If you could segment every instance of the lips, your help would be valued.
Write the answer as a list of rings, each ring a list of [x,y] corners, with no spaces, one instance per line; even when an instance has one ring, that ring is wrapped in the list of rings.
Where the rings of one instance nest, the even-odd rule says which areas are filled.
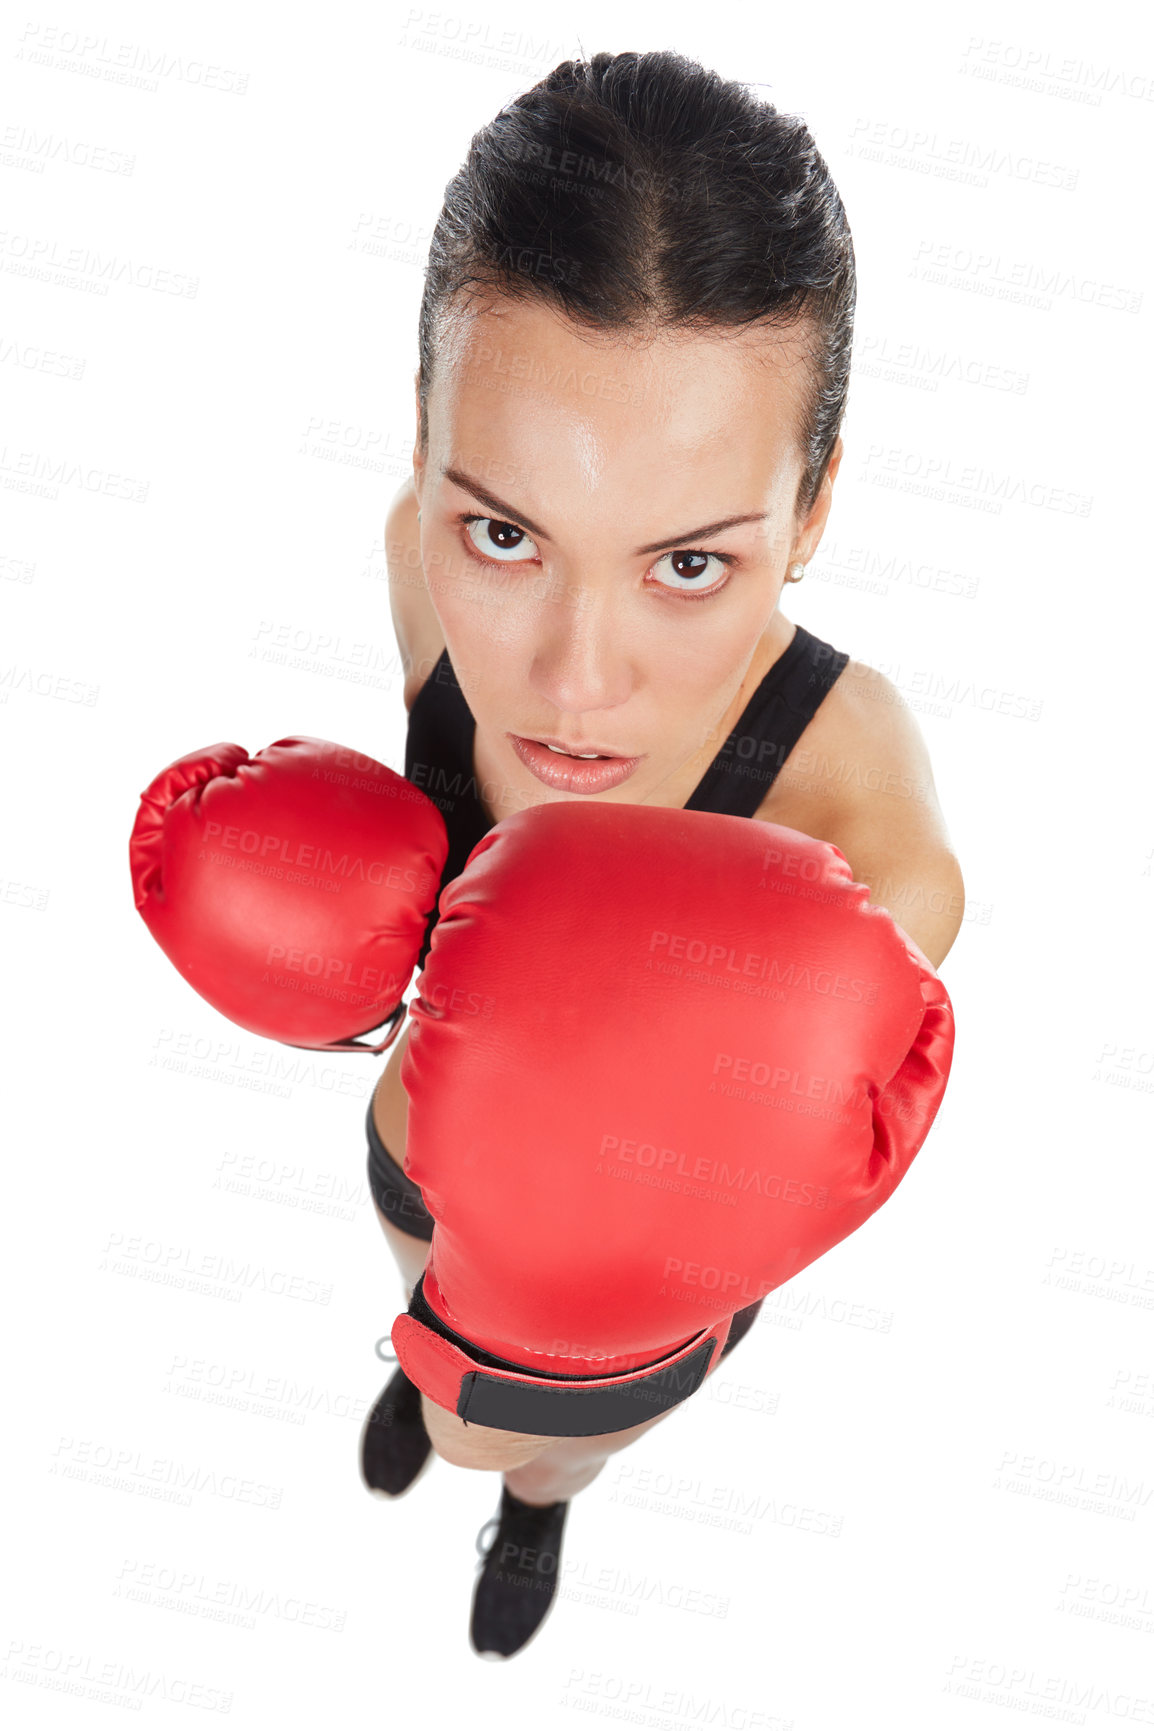
[[[620,758],[624,756],[610,748],[587,742],[580,745],[573,745],[555,736],[523,736],[529,738],[530,742],[544,745],[558,752],[563,752],[570,756],[587,758],[595,757]]]
[[[600,754],[594,759],[561,755],[561,741],[535,739],[509,734],[509,738],[520,761],[545,785],[559,792],[587,796],[605,792],[620,785],[630,777],[642,761],[642,756],[628,757],[610,753]]]

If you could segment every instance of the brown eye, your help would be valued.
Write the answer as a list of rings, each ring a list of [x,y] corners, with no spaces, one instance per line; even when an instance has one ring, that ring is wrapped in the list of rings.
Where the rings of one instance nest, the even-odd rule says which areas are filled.
[[[467,534],[479,553],[496,562],[514,563],[535,557],[537,551],[535,545],[525,532],[513,524],[483,517],[473,517],[466,520]]]
[[[663,581],[663,586],[680,593],[692,594],[711,590],[715,585],[724,586],[720,580],[730,561],[721,555],[689,550],[677,550],[663,556],[652,569],[658,574],[665,566],[672,581]]]

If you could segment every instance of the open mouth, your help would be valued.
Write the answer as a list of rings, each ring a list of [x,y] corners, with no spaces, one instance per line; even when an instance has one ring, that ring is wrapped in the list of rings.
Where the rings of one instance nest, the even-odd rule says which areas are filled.
[[[608,791],[627,780],[643,760],[641,755],[629,757],[603,752],[570,752],[553,743],[510,733],[508,737],[518,758],[542,784],[557,791],[577,795],[591,795]]]

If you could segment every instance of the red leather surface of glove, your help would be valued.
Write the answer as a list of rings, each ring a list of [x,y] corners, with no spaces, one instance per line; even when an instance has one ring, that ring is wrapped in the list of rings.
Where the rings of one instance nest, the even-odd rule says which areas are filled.
[[[928,1133],[942,1099],[953,1053],[953,1008],[936,970],[885,909],[872,906],[838,848],[790,829],[726,815],[563,800],[516,813],[487,833],[441,897],[441,915],[411,1009],[414,1025],[400,1073],[410,1101],[405,1165],[436,1221],[423,1293],[437,1317],[475,1346],[542,1375],[603,1376],[649,1361],[781,1285],[856,1229],[894,1192]]]
[[[236,744],[220,744],[187,754],[163,770],[143,792],[129,847],[136,906],[160,947],[198,993],[229,1019],[257,1035],[302,1047],[347,1049],[352,1037],[378,1027],[395,1010],[410,981],[449,847],[441,813],[420,790],[379,762],[326,741],[302,736],[284,738],[251,756]]]

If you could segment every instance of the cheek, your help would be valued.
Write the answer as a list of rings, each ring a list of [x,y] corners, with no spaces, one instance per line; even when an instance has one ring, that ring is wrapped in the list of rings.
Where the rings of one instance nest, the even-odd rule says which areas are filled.
[[[444,578],[437,586],[430,584],[430,592],[450,645],[473,646],[476,655],[505,660],[506,668],[529,665],[549,623],[542,615],[562,589],[539,568],[521,569],[512,561],[508,568],[473,566],[459,551],[447,557]]]
[[[643,658],[647,685],[660,696],[662,708],[670,714],[684,714],[688,725],[693,718],[715,711],[719,700],[728,701],[740,684],[759,636],[759,624],[715,610],[710,602],[679,604],[679,610],[690,617],[680,630],[667,632]]]
[[[472,711],[481,726],[496,726],[506,714],[525,714],[524,692],[536,642],[532,615],[509,599],[506,585],[457,583],[443,586],[433,599],[445,642]]]

